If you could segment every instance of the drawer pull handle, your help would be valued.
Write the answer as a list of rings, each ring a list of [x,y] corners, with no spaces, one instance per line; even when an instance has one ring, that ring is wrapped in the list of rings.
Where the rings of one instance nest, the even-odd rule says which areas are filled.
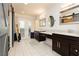
[[[58,41],[57,43],[57,48],[58,46]]]
[[[59,49],[60,47],[60,41],[59,43]]]
[[[75,52],[78,52],[78,50],[75,50]]]

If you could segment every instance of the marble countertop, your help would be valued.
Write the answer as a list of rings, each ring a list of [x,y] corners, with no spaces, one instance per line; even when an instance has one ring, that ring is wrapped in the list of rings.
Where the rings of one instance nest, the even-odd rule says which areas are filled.
[[[49,32],[45,31],[47,32],[40,32],[43,33],[52,35],[53,32]]]
[[[53,33],[65,35],[77,37],[79,37],[79,34],[74,33],[62,32],[56,32],[58,31],[52,32],[54,31],[50,32],[46,31],[47,32],[40,32],[43,33],[52,35]]]
[[[70,36],[79,37],[79,34],[73,33],[61,32],[55,32],[53,33],[59,34],[66,35]]]

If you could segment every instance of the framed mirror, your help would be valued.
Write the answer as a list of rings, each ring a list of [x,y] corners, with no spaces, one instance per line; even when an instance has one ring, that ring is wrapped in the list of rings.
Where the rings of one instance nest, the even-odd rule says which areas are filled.
[[[46,18],[42,18],[44,19],[40,19],[39,23],[40,27],[45,27],[46,25]]]
[[[54,25],[54,23],[55,21],[53,16],[49,16],[49,22],[51,27],[55,26]]]

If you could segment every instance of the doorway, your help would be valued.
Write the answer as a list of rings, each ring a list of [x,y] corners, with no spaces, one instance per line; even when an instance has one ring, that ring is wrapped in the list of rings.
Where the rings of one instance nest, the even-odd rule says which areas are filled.
[[[24,39],[29,38],[30,37],[31,25],[31,21],[28,20],[28,19],[20,17],[18,20],[19,30],[20,28],[21,38]]]
[[[25,31],[26,33],[25,28],[25,21],[21,20],[19,22],[20,31],[22,40],[23,38],[24,40],[26,36],[25,35]]]

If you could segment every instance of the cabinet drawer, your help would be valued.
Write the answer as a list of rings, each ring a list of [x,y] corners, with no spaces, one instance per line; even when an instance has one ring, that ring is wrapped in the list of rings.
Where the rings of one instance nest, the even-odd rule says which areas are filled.
[[[70,55],[79,56],[79,45],[73,44],[75,45],[71,45],[70,51]]]

